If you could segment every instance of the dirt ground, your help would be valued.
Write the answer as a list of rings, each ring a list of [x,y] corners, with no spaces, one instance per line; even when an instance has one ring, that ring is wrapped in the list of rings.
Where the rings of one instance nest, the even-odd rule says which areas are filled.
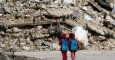
[[[83,50],[85,51],[78,51],[76,54],[76,60],[114,60],[115,58],[115,51],[91,51],[87,50],[89,51]],[[44,51],[46,52],[42,51],[40,52],[16,52],[15,55],[23,55],[33,57],[40,58],[42,60],[62,60],[61,53],[60,51]],[[69,51],[68,54],[68,60],[71,60],[71,56]]]

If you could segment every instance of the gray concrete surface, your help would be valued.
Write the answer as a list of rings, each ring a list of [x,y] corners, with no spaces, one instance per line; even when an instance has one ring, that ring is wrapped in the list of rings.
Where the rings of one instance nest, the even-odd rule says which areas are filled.
[[[76,54],[76,60],[115,60],[115,51],[78,51]],[[33,57],[39,58],[43,60],[62,60],[61,53],[60,51],[45,51],[47,52],[42,51],[40,52],[16,52],[15,55],[21,55]],[[71,56],[69,51],[68,54],[68,60],[71,60]]]

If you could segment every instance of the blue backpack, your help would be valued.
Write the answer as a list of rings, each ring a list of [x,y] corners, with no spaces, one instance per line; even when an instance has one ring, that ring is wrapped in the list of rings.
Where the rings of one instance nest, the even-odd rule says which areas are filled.
[[[75,51],[79,50],[78,49],[78,43],[76,39],[74,37],[71,41],[70,46],[70,50]]]
[[[69,50],[68,43],[66,39],[62,39],[61,51],[68,51]]]

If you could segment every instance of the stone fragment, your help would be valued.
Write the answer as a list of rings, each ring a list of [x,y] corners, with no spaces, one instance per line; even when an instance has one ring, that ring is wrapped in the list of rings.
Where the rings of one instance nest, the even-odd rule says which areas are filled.
[[[12,31],[15,32],[20,32],[22,30],[17,27],[13,27]]]
[[[90,16],[85,14],[84,17],[85,20],[89,21],[93,20]]]
[[[37,28],[39,31],[42,27],[43,26],[37,26]]]
[[[29,51],[30,49],[30,47],[25,46],[21,47],[26,51]]]
[[[76,4],[76,0],[64,0],[63,3],[70,4],[74,4],[75,5]]]

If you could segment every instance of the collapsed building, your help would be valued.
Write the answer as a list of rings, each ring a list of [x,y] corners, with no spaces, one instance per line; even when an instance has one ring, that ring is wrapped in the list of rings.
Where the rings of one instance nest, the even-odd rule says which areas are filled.
[[[111,50],[115,49],[115,24],[114,8],[111,8],[111,6],[110,6],[111,10],[108,11],[107,9],[103,8],[103,6],[100,6],[100,1],[104,1],[105,2],[104,0],[97,1],[91,0],[2,0],[4,1],[0,1],[0,47],[6,50],[7,51],[16,51],[42,51],[59,50],[58,41],[59,39],[57,38],[59,34],[57,33],[61,32],[66,33],[68,36],[70,32],[74,32],[80,41],[79,45],[81,46],[80,49],[85,49],[83,48],[90,50]]]

